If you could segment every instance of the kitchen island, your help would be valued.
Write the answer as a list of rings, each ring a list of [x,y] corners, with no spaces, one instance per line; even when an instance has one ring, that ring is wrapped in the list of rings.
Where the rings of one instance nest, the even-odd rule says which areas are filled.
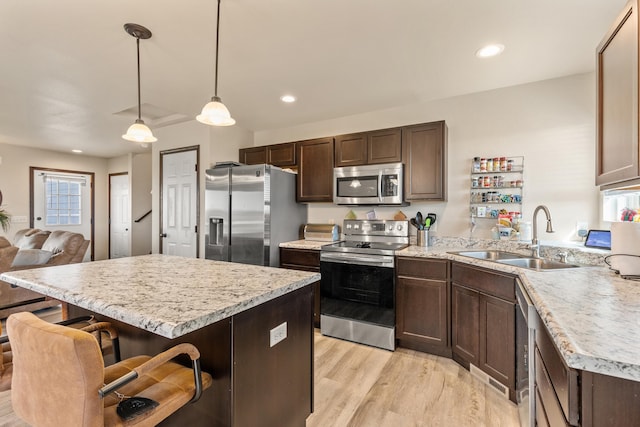
[[[203,370],[213,375],[214,383],[196,404],[188,405],[166,420],[165,425],[248,426],[303,426],[313,407],[313,286],[308,286],[319,280],[320,274],[256,266],[162,255],[147,255],[134,257],[7,273],[1,275],[2,280],[40,293],[69,304],[69,315],[94,314],[96,318],[113,322],[119,333],[123,358],[139,354],[154,354],[181,342],[191,342],[199,348]]]

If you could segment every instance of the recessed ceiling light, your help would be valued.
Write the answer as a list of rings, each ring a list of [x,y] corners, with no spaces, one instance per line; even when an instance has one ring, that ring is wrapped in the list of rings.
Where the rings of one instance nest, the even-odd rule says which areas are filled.
[[[491,44],[486,46],[485,46],[476,51],[476,56],[479,58],[486,58],[496,56],[500,54],[504,51],[504,45],[500,44]]]
[[[75,149],[71,150],[73,153],[82,153],[83,151],[79,149]]]
[[[296,101],[296,97],[292,95],[284,95],[280,98],[282,102],[288,103],[292,103]]]

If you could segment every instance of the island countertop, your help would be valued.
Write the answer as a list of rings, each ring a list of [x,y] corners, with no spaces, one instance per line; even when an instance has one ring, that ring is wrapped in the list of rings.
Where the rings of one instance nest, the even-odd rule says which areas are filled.
[[[171,339],[176,338],[296,290],[319,280],[320,274],[301,271],[156,254],[3,273],[0,279],[10,283],[112,318]]]

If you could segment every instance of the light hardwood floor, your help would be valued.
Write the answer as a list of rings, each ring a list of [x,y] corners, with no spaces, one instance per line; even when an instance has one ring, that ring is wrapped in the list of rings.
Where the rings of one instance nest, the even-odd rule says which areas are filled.
[[[398,349],[393,352],[326,337],[316,332],[315,339],[315,412],[307,419],[307,427],[331,426],[336,427],[381,427],[428,426],[519,427],[517,406],[470,375],[466,370],[452,360],[405,349]]]
[[[315,340],[315,411],[307,420],[307,427],[403,427],[407,426],[424,427],[438,426],[475,427],[519,427],[517,408],[514,404],[470,375],[466,370],[452,360],[405,349],[398,349],[393,352],[322,336],[316,330]],[[0,392],[0,426],[22,427],[27,425],[19,420],[12,412],[9,392]],[[55,311],[47,311],[43,316],[52,321],[59,320]]]

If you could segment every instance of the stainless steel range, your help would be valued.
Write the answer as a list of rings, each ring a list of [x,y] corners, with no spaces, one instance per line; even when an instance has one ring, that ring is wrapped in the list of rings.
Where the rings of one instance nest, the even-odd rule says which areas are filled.
[[[392,350],[395,348],[395,252],[409,245],[408,221],[376,220],[345,220],[343,227],[344,241],[329,245],[322,245],[320,259],[321,277],[321,334]]]

